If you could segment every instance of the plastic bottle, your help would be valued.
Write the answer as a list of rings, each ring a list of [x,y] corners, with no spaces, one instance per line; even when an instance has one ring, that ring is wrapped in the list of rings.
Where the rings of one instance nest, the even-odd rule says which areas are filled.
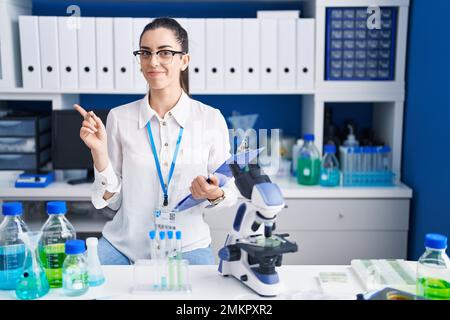
[[[68,296],[78,296],[87,292],[89,288],[89,282],[88,267],[85,255],[85,244],[83,240],[69,240],[66,242],[65,249],[66,257],[63,264],[62,270],[63,293]]]
[[[320,185],[325,186],[332,187],[340,185],[340,180],[339,163],[335,155],[336,151],[336,147],[333,145],[325,145],[324,150],[325,153],[321,164]]]
[[[39,243],[39,252],[44,269],[51,288],[58,288],[62,287],[62,266],[66,257],[65,250],[65,245],[66,241],[76,239],[76,233],[74,228],[70,222],[66,219],[65,214],[67,210],[65,202],[47,202],[47,212],[49,216],[48,220],[46,221],[41,230],[43,234]]]
[[[105,279],[103,272],[98,255],[98,239],[94,237],[86,238],[87,252],[87,260],[88,268],[89,282],[89,286],[98,286],[104,283]]]
[[[297,169],[299,153],[304,143],[304,140],[302,139],[298,139],[296,144],[293,146],[292,151],[292,172],[293,176],[297,177]]]
[[[24,242],[20,239],[20,235],[29,231],[29,230],[22,218],[23,211],[22,204],[18,202],[11,202],[2,204],[2,210],[4,218],[0,226],[0,290],[14,290],[23,270],[26,253],[26,248]]]
[[[359,146],[359,143],[354,134],[354,131],[352,125],[348,124],[350,125],[347,125],[348,129],[349,129],[349,133],[346,140],[344,142],[344,146],[347,147],[355,147]]]
[[[450,300],[450,261],[445,252],[447,245],[447,237],[443,235],[430,233],[426,235],[425,240],[426,252],[419,258],[417,266],[417,294],[430,299],[443,299]]]
[[[298,183],[304,185],[315,185],[319,184],[320,172],[320,155],[318,150],[314,144],[314,134],[305,134],[304,139],[305,143],[301,149],[298,159],[298,171],[297,173]]]

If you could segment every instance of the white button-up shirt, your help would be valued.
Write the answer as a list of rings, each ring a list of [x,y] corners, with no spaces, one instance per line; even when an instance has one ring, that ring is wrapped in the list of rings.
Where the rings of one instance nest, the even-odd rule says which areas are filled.
[[[150,248],[149,231],[155,229],[154,220],[154,210],[163,204],[163,193],[158,176],[146,126],[149,121],[154,139],[164,181],[166,183],[172,161],[180,127],[184,130],[174,171],[168,190],[169,208],[174,208],[178,202],[190,193],[189,188],[193,179],[199,175],[207,177],[230,157],[230,145],[227,125],[220,111],[193,99],[183,92],[177,104],[162,118],[150,107],[148,94],[142,99],[112,109],[108,114],[106,126],[108,141],[108,150],[110,162],[105,170],[98,172],[94,166],[95,180],[92,186],[92,203],[98,209],[108,206],[117,212],[112,221],[107,222],[103,230],[103,236],[125,255],[133,261],[150,257]],[[207,247],[211,242],[209,226],[204,222],[203,213],[231,206],[237,202],[237,190],[234,184],[234,179],[230,179],[222,188],[225,194],[225,199],[213,208],[207,208],[209,201],[176,214],[176,228],[182,232],[183,252]],[[103,197],[105,191],[114,192],[114,196],[105,201]]]

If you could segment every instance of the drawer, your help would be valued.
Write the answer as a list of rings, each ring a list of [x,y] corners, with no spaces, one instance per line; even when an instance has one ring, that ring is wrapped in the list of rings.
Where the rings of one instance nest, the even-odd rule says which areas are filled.
[[[289,206],[281,211],[276,222],[278,230],[387,230],[408,230],[409,224],[409,199],[313,199],[287,199],[285,203]],[[211,228],[228,230],[232,228],[233,221],[239,204],[243,202],[243,199],[239,199],[238,204],[230,208],[213,213],[205,215],[205,221],[209,224]]]
[[[0,153],[25,153],[36,152],[37,139],[34,137],[20,138],[22,137],[0,137]],[[39,149],[45,148],[50,145],[51,140],[51,136],[50,132],[40,135],[39,140]]]
[[[34,170],[38,168],[50,160],[51,148],[47,148],[38,154],[0,154],[0,170]]]
[[[15,136],[19,137],[34,136],[38,133],[48,130],[50,127],[50,117],[28,117],[22,119],[18,117],[13,117],[9,118],[5,117],[0,119],[0,136],[6,137],[9,136]]]

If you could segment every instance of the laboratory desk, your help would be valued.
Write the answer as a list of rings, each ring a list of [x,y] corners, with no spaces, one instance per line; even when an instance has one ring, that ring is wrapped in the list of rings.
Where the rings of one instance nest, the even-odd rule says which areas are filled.
[[[91,287],[86,294],[78,297],[67,297],[63,295],[62,289],[52,289],[49,294],[40,299],[89,299],[108,300],[115,299],[126,300],[157,299],[180,300],[235,300],[278,299],[343,299],[347,300],[356,299],[356,294],[364,292],[363,286],[356,277],[350,266],[343,265],[331,266],[323,265],[319,266],[309,265],[285,265],[277,269],[284,288],[282,293],[274,298],[262,298],[233,277],[224,277],[219,274],[216,266],[190,266],[189,274],[192,291],[188,293],[167,293],[132,294],[131,289],[133,281],[133,266],[104,266],[103,268],[106,279],[105,283],[98,287]],[[322,292],[317,276],[321,272],[345,272],[348,276],[348,284],[340,290],[334,290],[331,294]],[[0,291],[0,299],[16,299],[14,291]]]

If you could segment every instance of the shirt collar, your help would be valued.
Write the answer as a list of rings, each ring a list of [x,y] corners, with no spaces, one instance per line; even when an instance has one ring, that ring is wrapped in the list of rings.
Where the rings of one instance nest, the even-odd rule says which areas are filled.
[[[174,118],[180,126],[184,128],[189,114],[190,108],[191,103],[190,98],[183,90],[180,98],[174,107],[169,111]],[[148,122],[152,117],[157,116],[156,111],[150,107],[149,102],[149,94],[148,92],[142,100],[141,100],[139,112],[139,128],[143,128]]]

